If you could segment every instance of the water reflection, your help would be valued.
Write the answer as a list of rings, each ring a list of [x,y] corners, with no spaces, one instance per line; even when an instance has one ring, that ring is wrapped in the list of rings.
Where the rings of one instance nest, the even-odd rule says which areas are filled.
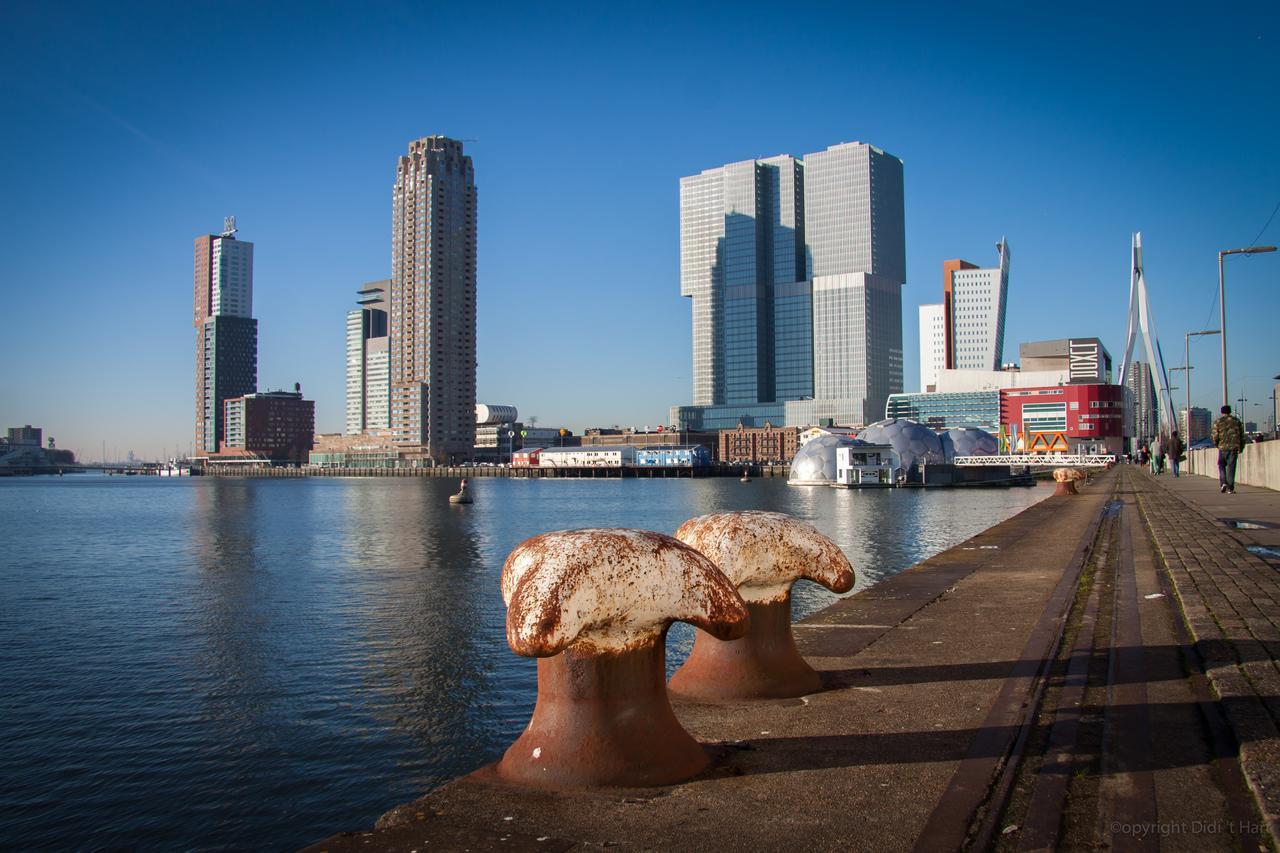
[[[0,602],[0,724],[0,816],[12,847],[218,847],[295,847],[340,830],[370,824],[387,808],[495,757],[518,735],[533,707],[536,666],[507,648],[498,578],[505,555],[528,536],[554,529],[620,525],[671,533],[690,516],[736,509],[779,510],[813,522],[846,550],[863,588],[983,529],[1047,495],[1045,490],[863,492],[791,487],[779,480],[475,480],[469,507],[447,504],[457,480],[400,478],[274,480],[122,478],[35,483],[0,484],[0,510],[43,520],[15,527],[0,560],[6,595]],[[794,613],[800,618],[835,598],[811,583],[797,585]],[[678,666],[691,643],[692,629],[677,625],[669,639],[669,666]]]
[[[494,751],[494,727],[502,728],[501,693],[494,685],[515,670],[532,668],[510,664],[501,627],[506,614],[497,595],[499,565],[486,557],[480,524],[485,512],[447,503],[447,498],[457,487],[456,481],[429,479],[405,487],[404,481],[364,480],[348,483],[344,493],[344,562],[358,580],[355,591],[361,602],[360,644],[369,665],[363,674],[363,688],[376,695],[378,717],[410,734],[421,749],[417,770],[428,784],[445,780],[459,763],[489,757]],[[531,690],[532,680],[525,677],[520,692]],[[527,715],[527,702],[519,702],[520,717]]]

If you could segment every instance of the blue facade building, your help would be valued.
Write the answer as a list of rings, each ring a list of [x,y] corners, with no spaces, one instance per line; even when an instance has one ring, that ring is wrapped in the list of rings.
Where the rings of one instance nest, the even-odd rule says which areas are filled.
[[[889,395],[884,417],[911,420],[923,424],[935,430],[958,428],[979,428],[997,434],[1000,429],[1000,390],[986,390],[982,391],[939,393],[906,393]]]
[[[710,451],[702,445],[658,445],[636,448],[635,465],[642,467],[705,467],[711,465],[712,459]]]

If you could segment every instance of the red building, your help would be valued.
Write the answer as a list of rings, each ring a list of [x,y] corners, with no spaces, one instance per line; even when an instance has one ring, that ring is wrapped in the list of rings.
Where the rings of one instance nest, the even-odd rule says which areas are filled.
[[[218,455],[224,462],[239,458],[282,462],[306,463],[314,442],[314,401],[304,400],[300,392],[275,391],[243,395],[225,401],[226,438]]]
[[[1123,453],[1124,401],[1124,386],[1101,384],[1070,384],[1047,387],[1001,389],[1000,394],[1000,421],[1003,428],[1021,450],[1051,449],[1060,450],[1064,440],[1068,451]]]
[[[540,456],[543,448],[525,448],[513,452],[512,461],[512,467],[519,467],[523,468],[532,467],[540,467]]]

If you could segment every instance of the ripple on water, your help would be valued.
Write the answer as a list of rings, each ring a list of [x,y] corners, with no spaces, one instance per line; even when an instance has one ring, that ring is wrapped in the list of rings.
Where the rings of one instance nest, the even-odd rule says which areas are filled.
[[[857,591],[990,526],[1049,494],[1045,489],[859,492],[791,487],[769,480],[624,481],[472,480],[476,504],[463,508],[446,504],[457,483],[448,479],[173,480],[90,477],[0,480],[0,513],[33,521],[10,529],[0,560],[0,817],[8,846],[181,847],[294,847],[338,831],[368,825],[383,811],[499,755],[528,722],[536,683],[535,664],[507,650],[498,578],[504,557],[520,540],[547,530],[591,526],[630,526],[668,532],[693,515],[736,509],[782,510],[812,522],[842,546],[858,573]],[[794,600],[797,619],[829,604],[836,596],[811,584],[800,584]],[[671,670],[687,655],[694,632],[677,624],[669,636]]]

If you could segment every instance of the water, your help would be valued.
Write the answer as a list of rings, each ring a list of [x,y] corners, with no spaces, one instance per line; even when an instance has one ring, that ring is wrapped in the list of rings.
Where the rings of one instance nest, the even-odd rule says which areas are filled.
[[[777,509],[811,521],[839,543],[857,570],[859,590],[978,532],[1048,495],[1045,487],[999,490],[839,490],[789,487],[779,480],[472,480],[470,507],[448,505],[458,481],[432,478],[278,480],[83,477],[0,479],[0,518],[5,518],[0,571],[0,839],[2,847],[293,848],[337,831],[368,827],[383,811],[496,757],[521,731],[533,707],[535,662],[512,655],[505,643],[498,577],[504,556],[528,535],[566,527],[631,525],[670,533],[689,516],[729,509]],[[834,597],[806,582],[796,592],[796,615],[814,612]],[[692,631],[672,629],[671,668],[686,655]]]

